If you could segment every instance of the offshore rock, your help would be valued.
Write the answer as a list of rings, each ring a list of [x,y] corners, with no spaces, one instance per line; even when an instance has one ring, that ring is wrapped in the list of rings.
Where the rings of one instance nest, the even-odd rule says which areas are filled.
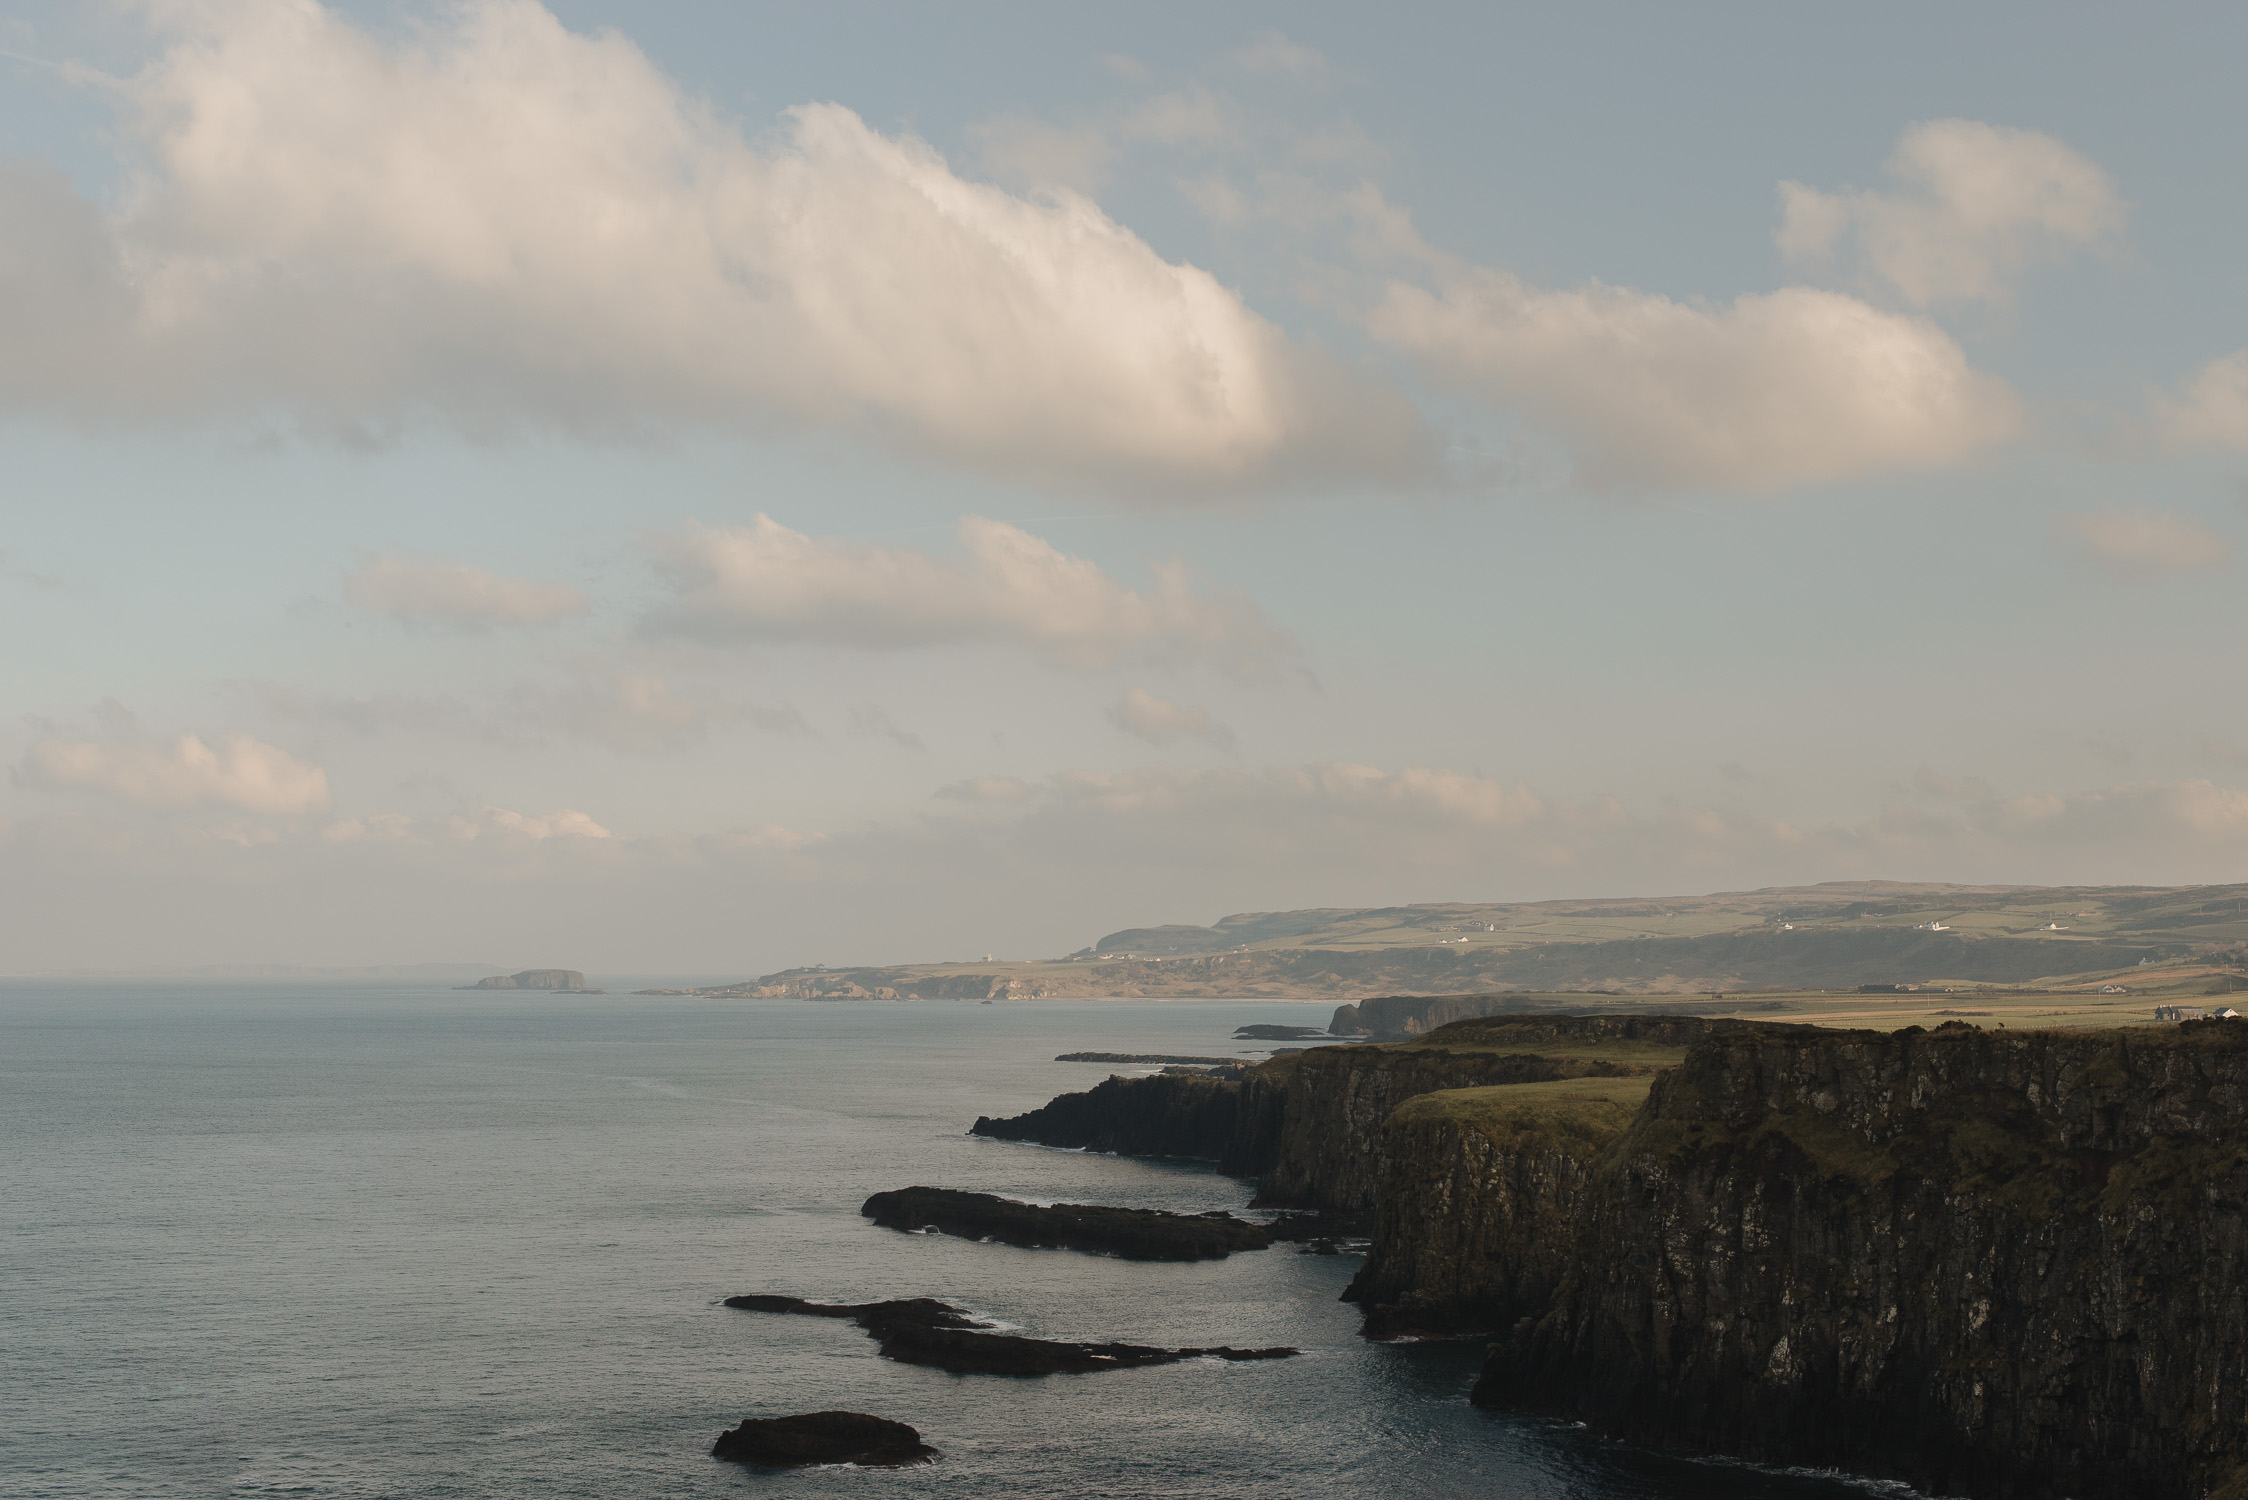
[[[479,980],[476,984],[460,988],[483,990],[498,989],[528,989],[579,992],[588,992],[584,974],[579,971],[560,969],[532,969],[518,972],[512,975],[492,976]]]
[[[1710,1035],[1658,1080],[1631,1126],[1596,1157],[1535,1152],[1471,1167],[1492,1251],[1515,1270],[1486,1278],[1487,1312],[1516,1315],[1492,1347],[1474,1399],[1571,1417],[1611,1436],[1672,1448],[1896,1477],[1929,1494],[2087,1500],[2198,1500],[2248,1464],[2248,1025],[2222,1021],[2110,1032],[1984,1033],[1954,1021],[1934,1032]],[[1459,1217],[1459,1196],[1426,1195],[1428,1212]]]
[[[876,1193],[863,1204],[861,1213],[882,1226],[910,1232],[930,1229],[965,1238],[987,1239],[1022,1247],[1067,1249],[1149,1261],[1189,1261],[1221,1259],[1234,1252],[1267,1248],[1274,1240],[1273,1228],[1218,1212],[1196,1215],[1082,1204],[1033,1205],[982,1193],[923,1187]]]
[[[982,1331],[992,1326],[951,1305],[923,1297],[866,1304],[822,1304],[786,1296],[747,1295],[725,1298],[725,1306],[746,1310],[852,1319],[877,1338],[881,1355],[900,1362],[933,1367],[953,1373],[1023,1376],[1080,1373],[1168,1364],[1198,1358],[1244,1361],[1292,1357],[1301,1351],[1291,1348],[1240,1349],[1227,1346],[1170,1349],[1129,1344],[1056,1341]]]
[[[922,1442],[920,1432],[907,1424],[855,1412],[826,1411],[787,1417],[745,1420],[737,1427],[721,1433],[711,1451],[714,1457],[772,1467],[849,1463],[864,1466],[893,1466],[931,1462],[938,1457],[937,1451]]]

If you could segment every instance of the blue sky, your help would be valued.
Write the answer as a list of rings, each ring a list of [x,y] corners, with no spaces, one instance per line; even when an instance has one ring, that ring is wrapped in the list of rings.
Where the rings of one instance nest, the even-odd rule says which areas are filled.
[[[1679,892],[1844,878],[2176,883],[2241,879],[2248,846],[2248,729],[2233,616],[2248,490],[2245,107],[2230,79],[2248,24],[2234,8],[1439,8],[1175,7],[323,6],[245,2],[0,10],[0,444],[5,444],[0,860],[8,970],[465,959],[684,972],[1068,950],[1114,927],[1300,905]]]

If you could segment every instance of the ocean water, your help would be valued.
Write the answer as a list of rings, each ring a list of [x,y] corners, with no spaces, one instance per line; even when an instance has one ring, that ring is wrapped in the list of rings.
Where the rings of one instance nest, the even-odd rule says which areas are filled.
[[[821,1004],[476,993],[353,985],[0,984],[0,1496],[432,1497],[1429,1496],[1827,1500],[1888,1488],[1658,1457],[1466,1404],[1480,1349],[1472,1343],[1367,1344],[1340,1293],[1358,1261],[1276,1249],[1203,1265],[1154,1265],[884,1231],[856,1213],[868,1193],[914,1183],[1192,1211],[1243,1206],[1247,1186],[1207,1169],[976,1140],[963,1133],[978,1113],[1013,1114],[1113,1070],[1051,1060],[1063,1050],[1242,1052],[1230,1032],[1245,1021],[1323,1024],[1329,1007],[1268,1003]],[[1172,1344],[1298,1345],[1303,1358],[1022,1379],[957,1376],[885,1362],[854,1325],[729,1311],[718,1300],[752,1290],[843,1300],[936,1295],[1037,1335]],[[835,1407],[910,1421],[945,1457],[920,1469],[762,1471],[709,1459],[714,1435],[742,1418]]]

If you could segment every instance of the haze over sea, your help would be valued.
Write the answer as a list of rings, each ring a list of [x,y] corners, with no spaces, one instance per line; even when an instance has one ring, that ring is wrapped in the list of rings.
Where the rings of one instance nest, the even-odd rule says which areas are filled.
[[[1535,1500],[1683,1497],[1807,1500],[1898,1489],[1660,1458],[1467,1405],[1480,1344],[1367,1344],[1340,1293],[1359,1261],[1277,1249],[1195,1266],[1143,1264],[884,1231],[856,1213],[868,1193],[918,1183],[1190,1211],[1244,1206],[1247,1185],[1192,1164],[1129,1160],[969,1138],[976,1115],[1017,1113],[1113,1070],[1051,1060],[1068,1050],[1240,1052],[1230,1032],[1245,1021],[1324,1023],[1328,1006],[1236,1002],[853,1005],[438,991],[358,984],[11,983],[0,987],[0,1257],[0,1494],[11,1496],[611,1497],[736,1495],[1493,1496]],[[718,1299],[756,1290],[841,1300],[937,1295],[1040,1335],[1176,1344],[1298,1345],[1302,1359],[1026,1379],[962,1377],[890,1363],[851,1325],[731,1312]],[[945,1457],[924,1469],[771,1473],[710,1460],[711,1438],[744,1416],[859,1409],[914,1423]]]

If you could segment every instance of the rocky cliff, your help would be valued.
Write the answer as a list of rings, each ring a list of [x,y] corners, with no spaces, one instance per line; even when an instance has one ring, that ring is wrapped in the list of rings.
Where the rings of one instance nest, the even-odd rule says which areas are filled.
[[[1217,1161],[1228,1172],[1260,1179],[1257,1204],[1356,1215],[1376,1204],[1376,1142],[1386,1120],[1406,1100],[1437,1091],[1581,1078],[1643,1075],[1678,1059],[1692,1039],[1722,1031],[1757,1029],[1758,1022],[1682,1017],[1511,1016],[1453,1023],[1408,1044],[1307,1049],[1248,1068],[1241,1082],[1191,1076],[1113,1078],[1085,1093],[1060,1096],[1043,1108],[1006,1120],[980,1118],[972,1134],[1125,1154],[1199,1157]]]
[[[1137,1156],[1168,1156],[1225,1160],[1238,1134],[1242,1087],[1239,1082],[1189,1074],[1169,1074],[1146,1077],[1112,1077],[1087,1092],[1061,1095],[1039,1109],[1011,1118],[979,1117],[969,1133],[992,1138]]]
[[[1385,1269],[1364,1290],[1378,1306],[1438,1305],[1453,1274],[1461,1305],[1502,1323],[1474,1399],[1564,1415],[1611,1435],[1672,1448],[1893,1476],[1932,1494],[2108,1500],[2200,1497],[2248,1459],[2248,1026],[2215,1022],[2101,1033],[1983,1033],[1956,1023],[1933,1033],[1711,1034],[1655,1083],[1643,1110],[1603,1149],[1485,1131],[1442,1170],[1443,1121],[1423,1121],[1422,1170],[1397,1177],[1383,1213]],[[1413,1236],[1447,1252],[1414,1260]],[[1479,1255],[1487,1265],[1461,1282],[1456,1268]]]
[[[1571,1225],[1609,1148],[1626,1131],[1652,1080],[1642,1077],[1465,1089],[1424,1095],[1400,1105],[1379,1130],[1372,1164],[1377,1183],[1371,1254],[1345,1296],[1361,1304],[1369,1337],[1415,1334],[1451,1337],[1509,1329],[1520,1317],[1544,1312],[1577,1259],[1576,1237],[1555,1227]]]

